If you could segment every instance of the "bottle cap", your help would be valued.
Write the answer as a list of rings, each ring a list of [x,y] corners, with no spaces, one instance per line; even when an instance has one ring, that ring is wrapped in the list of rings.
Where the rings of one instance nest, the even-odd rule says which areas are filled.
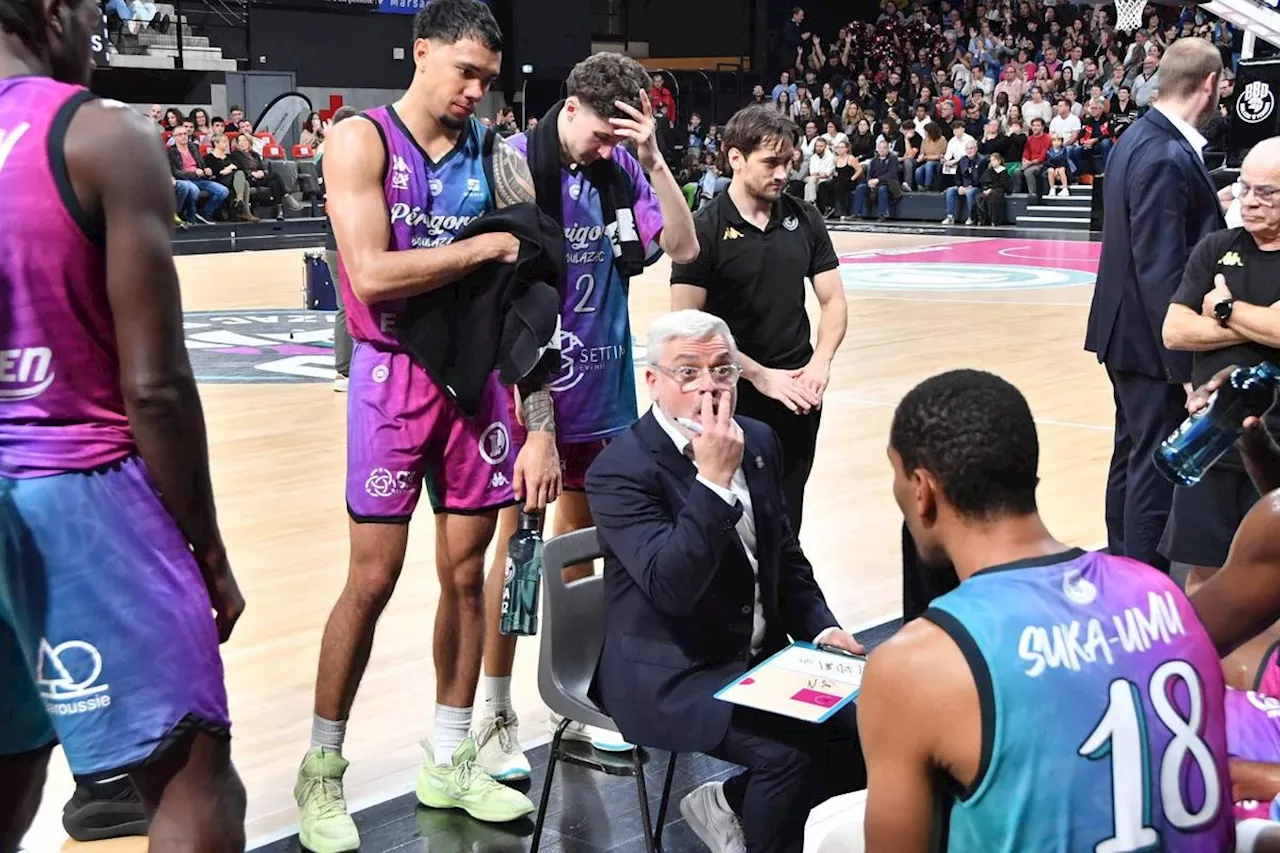
[[[520,505],[519,524],[520,530],[535,530],[539,528],[542,515],[542,510],[528,510],[523,502]]]

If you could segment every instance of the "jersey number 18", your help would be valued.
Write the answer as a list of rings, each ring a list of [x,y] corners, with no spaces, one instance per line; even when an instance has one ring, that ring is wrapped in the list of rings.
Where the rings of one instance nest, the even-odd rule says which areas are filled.
[[[1179,830],[1190,833],[1210,824],[1217,819],[1222,791],[1217,765],[1207,744],[1199,737],[1204,715],[1203,690],[1195,670],[1185,661],[1169,661],[1160,666],[1151,677],[1147,693],[1158,719],[1174,736],[1159,760],[1160,797],[1166,821]],[[1160,837],[1152,823],[1152,807],[1149,748],[1140,687],[1127,679],[1116,679],[1110,683],[1108,707],[1098,724],[1078,750],[1080,755],[1093,760],[1112,758],[1113,835],[1096,844],[1095,853],[1125,853],[1158,848]],[[1183,766],[1189,754],[1204,779],[1204,803],[1194,813],[1185,801],[1181,784]],[[1190,705],[1186,720],[1169,700],[1170,684],[1175,678],[1183,682],[1188,690]]]

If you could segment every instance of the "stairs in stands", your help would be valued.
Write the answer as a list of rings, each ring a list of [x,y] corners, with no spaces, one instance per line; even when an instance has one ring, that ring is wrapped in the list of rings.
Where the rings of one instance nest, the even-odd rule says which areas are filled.
[[[211,44],[207,36],[193,34],[187,15],[182,16],[180,28],[174,5],[166,3],[156,3],[156,17],[169,16],[171,21],[167,34],[161,34],[150,28],[142,28],[136,37],[136,44],[141,53],[118,51],[113,51],[109,61],[112,67],[173,69],[177,67],[178,47],[178,34],[181,30],[184,67],[189,71],[236,71],[238,66],[237,60],[224,57],[222,49]]]
[[[1076,184],[1069,188],[1070,194],[1067,198],[1044,196],[1038,204],[1030,204],[1024,213],[1018,215],[1016,224],[1020,227],[1032,228],[1088,231],[1090,226],[1090,215],[1092,207],[1092,186]]]

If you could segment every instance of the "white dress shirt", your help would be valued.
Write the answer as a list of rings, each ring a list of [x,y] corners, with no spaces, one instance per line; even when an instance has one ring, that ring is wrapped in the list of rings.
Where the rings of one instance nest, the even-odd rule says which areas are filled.
[[[1165,116],[1183,136],[1203,162],[1203,150],[1207,143],[1207,139],[1194,127],[1178,116],[1161,107],[1157,104],[1154,108]]]
[[[755,577],[754,591],[753,626],[751,638],[751,652],[753,656],[758,655],[763,643],[766,627],[760,595],[758,558],[756,554],[757,540],[752,500],[743,470],[740,464],[733,475],[728,489],[710,481],[699,473],[696,479],[730,505],[741,504],[742,511],[735,528]],[[691,459],[697,468],[698,463],[693,453],[692,442],[672,424],[658,406],[654,405],[651,410],[658,424],[671,439],[680,454]],[[838,626],[831,626],[820,632],[813,642],[820,643],[833,631],[839,630]]]

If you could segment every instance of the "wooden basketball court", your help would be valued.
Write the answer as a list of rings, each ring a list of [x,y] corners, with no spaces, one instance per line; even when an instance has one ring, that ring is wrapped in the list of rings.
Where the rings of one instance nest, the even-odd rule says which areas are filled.
[[[1103,491],[1111,447],[1112,400],[1104,372],[1081,347],[1099,245],[1093,243],[847,232],[834,234],[849,300],[849,329],[827,391],[817,461],[808,489],[803,544],[836,615],[855,630],[900,615],[899,523],[885,448],[893,407],[913,384],[940,371],[961,366],[994,370],[1023,389],[1038,420],[1042,447],[1040,508],[1057,537],[1087,548],[1104,540]],[[282,344],[256,382],[230,376],[202,384],[219,514],[229,553],[249,606],[224,654],[232,710],[235,761],[248,789],[249,848],[297,831],[292,785],[310,737],[312,690],[322,627],[345,578],[348,524],[344,505],[345,395],[335,392],[305,351],[323,345],[323,323],[300,329],[295,344]],[[429,642],[437,595],[431,512],[418,513],[400,586],[381,621],[370,664],[354,708],[344,753],[352,763],[345,782],[353,811],[411,790],[423,753],[418,741],[431,735],[435,687]],[[229,312],[201,315],[188,331],[207,366],[223,356],[208,329],[230,330],[227,361],[253,359],[253,323],[234,311],[275,316],[285,326],[302,305],[303,252],[285,250],[184,257],[178,260],[186,312]],[[142,838],[80,846],[67,840],[59,819],[73,784],[59,753],[27,849],[131,853],[147,848]],[[517,660],[514,695],[524,741],[543,742],[550,734],[536,688],[536,642],[523,642]],[[633,331],[641,347],[651,319],[668,309],[668,263],[663,260],[632,285]],[[649,402],[641,379],[641,411]]]

